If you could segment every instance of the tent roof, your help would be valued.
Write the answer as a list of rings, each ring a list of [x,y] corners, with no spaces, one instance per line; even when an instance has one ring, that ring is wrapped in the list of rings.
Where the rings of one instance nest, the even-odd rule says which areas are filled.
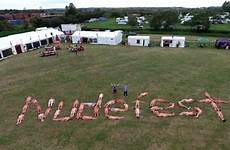
[[[12,35],[8,37],[10,37],[10,41],[16,42],[15,41],[14,39],[17,39],[18,42],[19,40],[21,45],[21,43],[24,44],[30,43],[32,42],[39,41],[38,34],[36,32],[32,31],[30,32],[29,32],[18,34]]]
[[[171,36],[164,36],[160,38],[163,40],[172,40],[174,38]]]
[[[185,40],[185,37],[178,36],[174,36],[173,39],[181,40]]]
[[[7,37],[3,37],[1,38],[0,39],[0,44],[1,42],[0,46],[0,50],[2,50],[6,49],[11,48],[10,41],[9,43],[9,38]]]
[[[64,35],[64,33],[60,31],[56,30],[52,28],[49,28],[38,31],[34,31],[28,32],[17,34],[11,35],[4,37],[0,38],[0,49],[11,48],[9,47],[14,46],[18,44],[26,44],[34,42],[45,39],[53,37],[52,36],[51,34],[52,32],[53,36],[59,35],[58,36]]]
[[[114,38],[120,33],[122,32],[118,31],[112,32],[108,31],[76,31],[72,36],[88,37],[91,38],[103,37]]]
[[[14,34],[16,35],[12,35],[8,36],[9,41],[12,45],[16,45],[24,43],[22,42],[22,38],[25,38],[20,34]]]
[[[128,36],[128,39],[150,39],[150,36]]]
[[[180,40],[185,40],[185,37],[177,36],[164,36],[160,38],[163,40],[171,40],[175,39]]]
[[[48,38],[48,34],[47,36],[48,32],[44,30],[41,31],[36,31],[36,33],[40,40],[43,40]]]
[[[45,31],[51,34],[52,32],[53,36],[59,35],[57,36],[61,36],[66,35],[64,33],[53,28],[47,28],[49,29]]]

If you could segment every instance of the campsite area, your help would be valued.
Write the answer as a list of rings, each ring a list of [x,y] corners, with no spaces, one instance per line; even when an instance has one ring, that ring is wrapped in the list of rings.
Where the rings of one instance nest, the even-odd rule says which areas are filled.
[[[95,45],[85,45],[86,51],[78,54],[71,53],[66,49],[67,45],[63,44],[58,56],[47,57],[43,58],[39,57],[41,49],[17,55],[4,60],[0,64],[0,97],[1,101],[0,110],[0,150],[23,149],[44,149],[48,150],[79,149],[122,149],[126,150],[141,149],[229,149],[230,133],[230,104],[222,104],[221,108],[227,121],[223,123],[209,106],[205,104],[193,103],[203,109],[203,113],[200,118],[186,117],[177,116],[170,118],[157,118],[149,110],[149,102],[154,98],[163,98],[173,102],[186,98],[191,98],[199,100],[204,98],[203,94],[206,90],[214,97],[226,100],[230,100],[229,76],[230,78],[230,55],[229,51],[210,48],[185,48],[135,47]],[[98,119],[93,121],[89,121],[75,120],[67,122],[56,122],[52,121],[51,116],[44,122],[38,122],[35,110],[31,109],[26,113],[24,123],[19,127],[15,125],[17,117],[21,110],[25,97],[29,95],[38,97],[43,109],[47,107],[47,101],[50,96],[56,97],[55,109],[59,100],[65,99],[63,116],[68,115],[72,104],[73,100],[77,98],[83,102],[88,102],[95,101],[100,92],[104,93],[103,104],[112,99],[118,97],[122,97],[122,87],[125,83],[129,86],[129,91],[128,96],[125,100],[129,106],[128,112],[120,113],[126,118],[118,121],[105,120],[103,109],[100,110],[100,115]],[[137,94],[144,91],[148,91],[151,94],[143,99],[146,103],[141,104],[141,117],[139,120],[135,118],[133,110],[134,101]],[[120,83],[117,94],[113,95],[111,92],[111,83]],[[175,113],[183,112],[183,109],[176,109]],[[54,109],[51,114],[56,110]]]

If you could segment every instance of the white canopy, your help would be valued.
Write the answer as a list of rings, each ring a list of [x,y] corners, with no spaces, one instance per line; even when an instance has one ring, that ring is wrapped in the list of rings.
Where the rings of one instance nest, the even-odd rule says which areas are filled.
[[[80,31],[81,29],[81,28],[80,24],[61,24],[61,27],[62,31],[66,32],[73,31]]]
[[[16,34],[0,38],[0,50],[2,50],[12,48],[14,54],[17,54],[15,47],[16,45],[20,45],[22,49],[22,52],[24,52],[26,51],[24,47],[24,45],[31,43],[36,42],[50,38],[57,36],[61,36],[65,34],[64,33],[55,29],[51,28],[43,28],[37,31],[33,31],[24,33]]]
[[[162,39],[160,40],[172,40],[173,38],[173,36],[165,36],[160,38]]]
[[[161,47],[165,47],[167,45],[169,47],[177,47],[184,48],[185,46],[185,37],[173,36],[164,36],[166,37],[161,37]]]
[[[51,34],[52,32],[53,37],[58,36],[65,36],[65,34],[64,33],[53,28],[50,28],[46,31],[49,32]]]
[[[115,45],[119,44],[122,40],[122,31],[116,31],[112,32],[108,31],[76,31],[72,36],[72,41],[73,43],[77,43],[80,42],[81,38],[96,39],[93,43],[94,44],[100,44]]]
[[[0,44],[1,42],[0,46],[0,50],[3,50],[11,48],[10,41],[9,43],[9,38],[7,37],[4,37],[0,38]]]
[[[39,41],[38,34],[36,32],[32,31],[33,32],[29,32],[18,34],[13,35],[9,36],[11,42],[12,41],[13,41],[12,45],[15,46],[17,44],[25,44],[32,43],[38,41]],[[16,42],[17,41],[19,42]]]
[[[150,36],[128,36],[128,44],[134,46],[148,46],[150,42]]]

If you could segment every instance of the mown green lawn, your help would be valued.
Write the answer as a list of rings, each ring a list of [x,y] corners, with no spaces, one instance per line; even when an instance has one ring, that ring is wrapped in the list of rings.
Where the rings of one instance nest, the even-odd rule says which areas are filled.
[[[77,56],[65,50],[60,51],[59,56],[43,58],[39,58],[39,51],[35,51],[15,56],[0,62],[0,99],[1,103],[0,108],[0,150],[20,149],[37,150],[90,149],[101,149],[106,150],[115,149],[130,150],[139,149],[137,150],[148,149],[152,150],[159,149],[184,149],[188,150],[193,149],[229,149],[230,133],[230,105],[225,104],[221,106],[223,112],[227,121],[224,123],[220,121],[210,107],[203,104],[194,103],[193,106],[200,106],[204,111],[199,119],[178,116],[171,118],[164,119],[158,118],[152,115],[148,108],[148,104],[152,98],[164,98],[174,102],[183,98],[203,99],[203,91],[207,91],[212,95],[216,97],[228,100],[230,99],[230,53],[226,50],[190,48],[183,49],[151,48],[112,46],[86,45],[87,51]],[[88,122],[76,120],[64,123],[52,122],[51,117],[42,123],[37,121],[35,111],[31,109],[25,116],[25,122],[19,127],[15,126],[17,116],[21,109],[25,96],[30,95],[38,97],[43,108],[46,108],[48,98],[53,95],[58,101],[64,98],[65,102],[63,115],[68,115],[73,99],[77,98],[84,102],[95,100],[100,91],[104,93],[104,103],[109,100],[116,97],[122,97],[122,87],[120,87],[117,95],[112,95],[110,84],[114,82],[120,83],[120,85],[128,84],[129,88],[129,96],[125,99],[129,105],[129,112],[122,113],[126,118],[119,121],[109,121],[104,119],[102,109],[98,120]],[[133,101],[136,95],[143,91],[147,91],[151,94],[143,99],[146,103],[142,104],[142,118],[138,120],[134,117],[133,108]],[[183,109],[178,109],[174,111],[178,114]]]

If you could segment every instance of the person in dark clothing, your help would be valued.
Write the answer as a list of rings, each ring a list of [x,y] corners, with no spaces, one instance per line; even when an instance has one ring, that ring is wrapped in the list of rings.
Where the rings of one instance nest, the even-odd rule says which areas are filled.
[[[117,86],[118,88],[119,84],[111,84],[112,88],[112,93],[115,94],[117,93]]]
[[[124,91],[123,89],[124,93],[124,96],[128,96],[128,85],[124,85]]]

